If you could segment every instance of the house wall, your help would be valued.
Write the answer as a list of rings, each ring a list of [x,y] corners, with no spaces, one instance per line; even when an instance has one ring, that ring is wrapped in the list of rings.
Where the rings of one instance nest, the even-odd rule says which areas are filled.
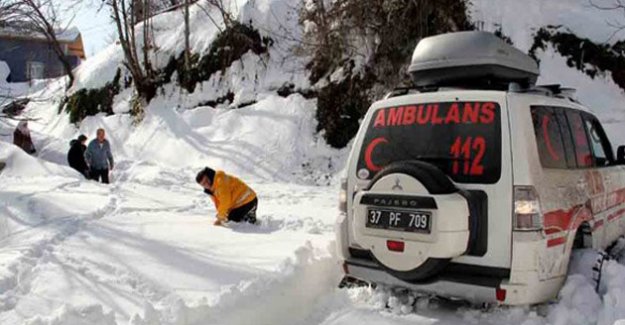
[[[64,69],[58,58],[55,54],[52,48],[47,42],[34,40],[18,39],[0,39],[0,60],[6,62],[9,66],[11,70],[9,81],[14,82],[24,82],[29,80],[28,76],[27,65],[29,61],[34,61],[43,63],[44,67],[44,78],[54,78],[64,75]],[[80,63],[80,58],[71,54],[68,58],[74,68]]]

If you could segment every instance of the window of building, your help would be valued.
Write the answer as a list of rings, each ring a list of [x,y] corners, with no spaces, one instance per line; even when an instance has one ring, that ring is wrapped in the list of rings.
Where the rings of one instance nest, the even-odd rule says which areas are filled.
[[[40,79],[44,79],[45,75],[45,66],[42,62],[34,61],[31,61],[27,62],[27,76],[29,80]]]

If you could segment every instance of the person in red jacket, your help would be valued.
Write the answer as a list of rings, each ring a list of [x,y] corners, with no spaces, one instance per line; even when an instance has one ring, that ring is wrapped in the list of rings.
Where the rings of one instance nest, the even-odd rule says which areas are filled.
[[[228,221],[256,223],[256,213],[258,202],[255,192],[241,180],[222,171],[216,171],[208,167],[197,173],[196,182],[204,188],[204,192],[212,198],[217,210],[217,219],[214,224],[219,226]]]

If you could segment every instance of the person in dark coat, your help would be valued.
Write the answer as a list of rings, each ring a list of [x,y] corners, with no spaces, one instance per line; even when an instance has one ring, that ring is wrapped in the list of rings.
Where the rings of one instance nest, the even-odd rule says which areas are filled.
[[[85,144],[88,138],[84,135],[80,135],[78,138],[71,141],[70,144],[71,147],[67,155],[68,165],[73,168],[82,174],[89,179],[90,177],[89,168],[86,161],[85,156],[85,152],[87,148]]]
[[[13,144],[21,148],[26,152],[32,155],[36,153],[34,145],[31,138],[30,132],[28,128],[28,121],[20,121],[17,126],[14,132],[14,139]]]

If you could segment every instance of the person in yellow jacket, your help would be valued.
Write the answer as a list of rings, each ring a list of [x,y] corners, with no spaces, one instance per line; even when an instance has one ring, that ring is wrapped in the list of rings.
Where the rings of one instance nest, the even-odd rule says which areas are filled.
[[[204,188],[204,192],[212,198],[217,210],[217,219],[214,224],[218,226],[227,221],[256,223],[256,213],[258,202],[255,192],[241,180],[222,171],[216,171],[207,167],[197,174],[196,181]]]

